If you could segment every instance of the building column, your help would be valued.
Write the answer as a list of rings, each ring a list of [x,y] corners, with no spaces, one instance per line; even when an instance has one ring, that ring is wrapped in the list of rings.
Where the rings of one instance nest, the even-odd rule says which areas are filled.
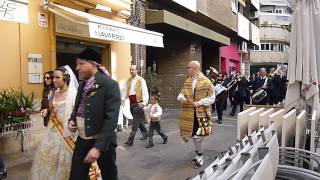
[[[128,20],[131,25],[141,28],[145,29],[145,10],[147,7],[146,0],[133,0],[132,5],[132,14]],[[137,44],[131,44],[131,52],[132,60],[131,64],[133,64],[138,65],[141,75],[144,75],[146,72],[146,46]]]

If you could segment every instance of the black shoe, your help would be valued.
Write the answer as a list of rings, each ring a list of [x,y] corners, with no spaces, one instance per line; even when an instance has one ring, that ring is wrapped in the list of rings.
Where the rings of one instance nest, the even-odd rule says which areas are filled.
[[[124,143],[126,144],[124,145],[131,146],[133,145],[133,142],[131,142],[128,141]]]
[[[146,148],[150,148],[154,146],[154,144],[153,143],[149,143],[146,147]]]
[[[222,120],[221,119],[217,121],[219,122],[217,123],[222,124]]]
[[[167,144],[168,140],[168,136],[167,135],[164,139],[163,144]]]
[[[232,112],[228,115],[232,116],[235,116],[235,113]]]
[[[148,138],[148,136],[143,136],[143,137],[139,139],[141,140],[147,140]]]

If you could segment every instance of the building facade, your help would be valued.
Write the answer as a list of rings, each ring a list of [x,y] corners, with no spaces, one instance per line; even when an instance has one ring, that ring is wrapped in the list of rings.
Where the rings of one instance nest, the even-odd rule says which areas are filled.
[[[252,49],[250,58],[251,68],[251,73],[257,72],[260,67],[266,67],[267,70],[280,64],[286,64],[288,60],[288,49],[290,45],[289,37],[290,33],[291,16],[292,12],[290,7],[290,3],[286,0],[260,0],[261,5],[260,10],[260,37],[261,41],[259,46],[254,46]]]
[[[196,60],[200,62],[202,66],[201,69],[204,73],[210,66],[220,70],[220,47],[230,45],[230,37],[237,29],[237,16],[231,11],[231,0],[192,0],[188,1],[174,0],[147,0],[148,8],[146,11],[146,29],[153,30],[164,34],[164,49],[149,47],[146,48],[147,65],[157,64],[157,72],[161,80],[159,87],[161,94],[161,103],[166,108],[177,108],[181,106],[176,102],[176,98],[180,91],[187,76],[187,64],[189,61]]]
[[[77,55],[86,47],[90,47],[100,54],[102,60],[100,63],[108,69],[113,79],[117,80],[122,87],[130,75],[129,70],[131,63],[135,64],[137,58],[135,53],[132,49],[131,44],[139,44],[159,47],[163,47],[162,34],[150,31],[133,26],[135,21],[131,20],[135,18],[131,12],[133,4],[131,0],[79,0],[75,1],[71,0],[8,0],[4,1],[0,1],[0,50],[1,58],[0,65],[1,69],[0,90],[8,88],[20,89],[27,94],[34,92],[37,102],[40,102],[42,96],[43,82],[43,73],[55,69],[60,66],[69,65],[75,72],[76,60]],[[0,145],[0,154],[4,154],[19,151],[20,143],[13,143],[13,138],[7,137],[2,137]],[[30,139],[32,149],[39,142],[41,134],[37,134],[38,131],[32,131]],[[39,115],[32,116],[32,120],[39,120]],[[41,121],[37,121],[35,126],[42,125]]]
[[[153,45],[158,44],[162,48],[162,35],[158,33],[153,32],[131,26],[129,20],[132,16],[131,12],[132,4],[132,0],[115,0],[111,1],[97,0],[80,0],[76,1],[62,0],[28,0],[10,1],[3,1],[2,8],[7,8],[7,13],[1,10],[0,27],[0,53],[2,57],[0,64],[3,69],[0,73],[1,77],[8,77],[0,79],[0,89],[12,87],[19,88],[28,93],[34,92],[38,100],[41,96],[43,79],[42,74],[47,71],[53,70],[57,67],[65,65],[70,65],[73,70],[75,70],[75,58],[85,47],[90,47],[96,50],[101,56],[101,64],[107,67],[114,79],[122,86],[129,76],[129,67],[131,63],[135,63],[136,57],[135,52],[131,53],[132,49],[131,44]],[[24,13],[14,12],[13,8],[20,8]],[[35,58],[37,62],[30,62]]]
[[[238,72],[244,73],[249,67],[250,51],[248,50],[251,46],[258,45],[260,41],[259,38],[259,18],[258,13],[260,8],[259,4],[259,0],[233,0],[231,2],[232,12],[237,15],[237,27],[235,32],[231,38],[231,43],[229,46],[221,47],[220,51],[221,71],[229,75]]]

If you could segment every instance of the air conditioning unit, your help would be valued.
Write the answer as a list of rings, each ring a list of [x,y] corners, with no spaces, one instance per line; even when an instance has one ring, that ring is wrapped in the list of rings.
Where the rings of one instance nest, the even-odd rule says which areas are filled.
[[[247,46],[247,42],[244,41],[240,43],[239,44],[238,48],[239,52],[243,53],[247,53],[248,51]]]
[[[250,18],[251,20],[255,19],[259,19],[260,17],[260,12],[259,11],[255,11],[250,13]]]

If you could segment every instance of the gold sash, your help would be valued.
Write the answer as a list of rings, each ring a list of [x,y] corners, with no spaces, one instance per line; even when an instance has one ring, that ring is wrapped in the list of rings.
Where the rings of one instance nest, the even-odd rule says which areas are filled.
[[[52,104],[50,105],[50,109],[51,115],[50,120],[52,124],[53,128],[55,128],[63,139],[67,146],[72,153],[75,147],[75,143],[71,136],[65,137],[63,135],[63,123],[57,119],[56,114],[53,108]],[[96,161],[92,163],[90,168],[89,173],[90,180],[97,180],[101,173],[100,174],[100,170]]]
[[[206,136],[212,133],[211,110],[211,106],[201,106],[195,109],[193,106],[193,103],[207,97],[212,96],[214,87],[210,80],[201,73],[200,72],[195,89],[195,94],[192,93],[192,78],[190,77],[186,80],[183,87],[181,92],[185,97],[187,99],[187,103],[182,105],[180,117],[180,134],[183,139],[193,136],[192,135],[194,123],[194,113],[196,113],[201,131],[200,134]],[[196,110],[196,112],[193,111]]]

